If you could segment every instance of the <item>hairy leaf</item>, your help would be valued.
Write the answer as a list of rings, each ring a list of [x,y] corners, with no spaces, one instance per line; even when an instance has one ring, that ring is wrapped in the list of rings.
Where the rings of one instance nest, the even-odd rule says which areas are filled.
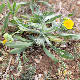
[[[12,11],[12,6],[11,8],[10,3],[11,2],[7,1],[7,4],[10,11]]]
[[[56,36],[64,37],[67,37],[75,39],[80,39],[80,35],[78,34],[69,34],[65,33],[61,33]]]
[[[15,38],[22,41],[26,41],[26,39],[21,37],[17,35],[14,35]]]
[[[68,52],[64,50],[59,49],[61,48],[56,48],[55,46],[51,46],[51,48],[57,52],[60,56],[65,58],[68,59],[74,59],[74,57],[72,56],[73,55]]]
[[[22,52],[27,48],[16,48],[12,50],[8,53],[14,54],[17,54]]]
[[[0,15],[2,11],[5,5],[6,4],[2,4],[0,7]]]
[[[3,33],[5,31],[6,27],[8,27],[9,20],[8,22],[9,16],[12,12],[9,12],[6,17],[4,21],[3,29]]]
[[[56,62],[58,62],[58,60],[46,49],[43,45],[43,48],[46,54],[52,59]]]
[[[6,46],[13,48],[22,48],[31,46],[33,43],[34,42],[28,42],[30,43],[19,41],[15,41],[17,42],[9,43],[5,43]]]
[[[20,3],[15,10],[14,15],[15,16],[17,12],[20,7]]]

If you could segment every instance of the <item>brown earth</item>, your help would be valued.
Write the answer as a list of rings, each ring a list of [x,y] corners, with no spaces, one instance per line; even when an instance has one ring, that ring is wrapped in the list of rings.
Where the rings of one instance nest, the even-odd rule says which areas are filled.
[[[59,58],[59,60],[63,60],[64,63],[66,63],[67,66],[65,68],[67,70],[64,74],[64,65],[63,63],[63,66],[61,62],[59,62],[55,64],[53,60],[48,57],[44,52],[42,47],[40,46],[35,46],[33,47],[34,51],[33,52],[29,52],[27,55],[28,58],[29,56],[30,60],[29,59],[28,63],[34,65],[32,66],[36,66],[36,72],[35,76],[37,75],[36,79],[33,80],[37,80],[38,77],[38,80],[65,80],[66,76],[68,79],[66,80],[79,80],[80,76],[80,70],[78,66],[77,67],[77,62],[79,62],[80,64],[80,58],[77,58],[73,60],[63,59],[65,58],[60,58],[58,57],[60,56],[48,47],[47,48],[57,59]],[[74,14],[71,18],[74,22],[75,23],[74,28],[75,26],[76,30],[72,30],[72,33],[76,33],[80,34],[80,13],[79,15],[80,11],[80,0],[49,0],[49,3],[55,6],[53,7],[52,11],[55,11],[56,15],[59,14],[63,16],[64,17],[65,17],[69,14],[72,13]],[[1,62],[0,60],[0,74],[2,71],[2,75],[5,74],[6,71],[10,60],[12,55],[12,59],[10,65],[10,66],[14,66],[14,69],[11,71],[9,68],[8,74],[11,75],[9,76],[14,75],[15,78],[18,77],[19,79],[20,80],[21,80],[20,77],[20,75],[18,76],[15,75],[17,73],[17,69],[18,63],[15,63],[16,57],[18,55],[13,55],[9,54],[9,48],[0,44],[0,49],[5,52],[2,53],[5,53],[6,51],[7,55],[4,55],[4,54],[0,57],[4,56],[5,60],[4,58]],[[74,46],[75,46],[73,42],[71,42],[71,44],[65,48],[61,48],[66,50],[68,51],[72,54],[75,55],[73,54]],[[43,13],[46,9],[50,9],[48,7],[40,4],[41,8],[42,11],[43,9]],[[49,78],[45,79],[44,76],[48,77],[47,76],[47,75],[50,70],[51,70],[51,75],[50,77],[52,78],[48,79]],[[80,48],[76,46],[77,51],[75,52],[79,54],[80,54]],[[21,54],[21,60],[23,64],[24,62],[23,63],[24,59],[22,57],[22,56]],[[3,40],[3,38],[4,37],[0,36],[0,40]],[[24,67],[24,63],[23,66],[23,70],[25,70]],[[27,13],[29,10],[28,8]],[[39,76],[40,74],[41,76],[41,77]],[[60,70],[58,69],[61,68]],[[22,14],[21,12],[20,14]],[[3,23],[2,21],[1,23]],[[78,43],[80,43],[79,41]],[[76,42],[75,43],[76,45]],[[66,44],[67,46],[67,43]],[[2,80],[2,77],[1,78]]]

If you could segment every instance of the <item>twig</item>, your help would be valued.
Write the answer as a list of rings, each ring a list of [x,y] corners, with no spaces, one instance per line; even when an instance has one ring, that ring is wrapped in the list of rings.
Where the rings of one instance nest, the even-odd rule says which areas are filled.
[[[60,0],[60,9],[58,13],[58,15],[60,15],[61,9],[61,4],[62,4]]]
[[[3,79],[1,80],[5,80],[8,72],[9,70],[10,65],[12,58],[12,57],[11,55],[9,62],[9,64],[4,75],[3,74]]]

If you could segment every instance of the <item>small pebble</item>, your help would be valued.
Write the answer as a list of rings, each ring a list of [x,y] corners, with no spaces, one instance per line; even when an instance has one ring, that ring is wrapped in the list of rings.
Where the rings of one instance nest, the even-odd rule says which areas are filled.
[[[1,63],[2,59],[0,56],[0,61]]]

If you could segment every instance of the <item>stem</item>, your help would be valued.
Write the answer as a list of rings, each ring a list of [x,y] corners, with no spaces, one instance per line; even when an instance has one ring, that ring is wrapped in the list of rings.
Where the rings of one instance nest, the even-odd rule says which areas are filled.
[[[42,31],[44,31],[43,28],[45,23],[43,23],[42,26]]]
[[[19,33],[20,30],[18,30],[18,31],[12,34],[12,36],[17,33]]]

